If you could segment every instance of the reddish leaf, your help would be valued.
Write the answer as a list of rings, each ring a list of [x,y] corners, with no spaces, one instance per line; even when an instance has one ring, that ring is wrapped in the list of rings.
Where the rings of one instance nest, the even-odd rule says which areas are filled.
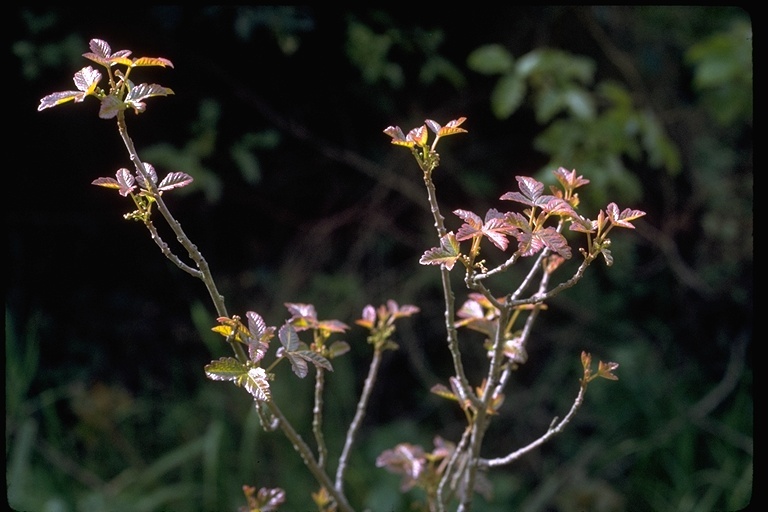
[[[634,210],[627,208],[620,212],[618,207],[615,203],[611,203],[606,207],[607,214],[612,224],[619,227],[634,229],[634,227],[631,223],[631,221],[635,220],[645,215],[645,212],[638,210]]]
[[[158,184],[157,188],[162,191],[169,190],[176,188],[180,188],[189,185],[194,180],[191,176],[186,173],[182,172],[171,172]]]
[[[426,265],[444,265],[447,270],[451,270],[459,256],[459,244],[453,232],[450,232],[441,238],[439,248],[432,248],[426,251],[419,260],[420,263]]]

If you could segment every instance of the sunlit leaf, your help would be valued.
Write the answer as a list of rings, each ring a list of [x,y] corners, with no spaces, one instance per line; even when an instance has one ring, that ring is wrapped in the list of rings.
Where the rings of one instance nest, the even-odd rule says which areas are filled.
[[[630,222],[637,219],[647,214],[643,211],[635,210],[627,208],[620,212],[618,207],[615,203],[611,203],[606,207],[606,212],[612,224],[619,227],[634,229],[634,227]]]
[[[132,61],[131,65],[132,67],[149,66],[174,67],[171,61],[167,59],[163,58],[149,57],[141,57]]]
[[[236,381],[248,372],[247,366],[241,363],[234,358],[230,357],[224,357],[217,360],[213,361],[204,368],[207,377],[212,380],[223,381]]]
[[[564,236],[551,226],[538,230],[534,233],[534,237],[541,241],[549,250],[558,254],[564,258],[568,259],[572,257],[571,249]]]
[[[430,390],[430,392],[437,395],[450,400],[458,401],[458,399],[454,393],[443,384],[435,384]]]
[[[182,172],[171,172],[158,184],[157,188],[162,191],[169,190],[186,186],[193,182],[193,178],[189,174]]]
[[[260,367],[254,367],[249,369],[246,375],[240,377],[237,382],[237,384],[245,388],[257,401],[267,401],[271,400],[271,393],[268,379],[265,370]]]
[[[426,265],[444,265],[447,270],[451,270],[459,256],[459,244],[454,233],[450,232],[441,238],[439,248],[432,248],[426,251],[421,257],[419,263]]]
[[[599,361],[598,370],[597,375],[603,378],[610,380],[618,380],[618,377],[612,373],[615,370],[619,367],[619,364],[615,362],[607,362]]]
[[[128,50],[120,50],[113,53],[110,46],[106,41],[98,39],[92,39],[89,43],[90,52],[83,54],[84,57],[106,67],[116,64],[131,65],[131,60],[127,58],[130,56],[132,52]]]

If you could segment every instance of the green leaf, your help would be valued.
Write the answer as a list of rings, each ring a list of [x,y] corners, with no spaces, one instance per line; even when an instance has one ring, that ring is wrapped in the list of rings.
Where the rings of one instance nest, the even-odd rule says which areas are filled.
[[[205,372],[207,377],[212,380],[227,381],[235,381],[248,372],[248,368],[234,358],[230,357],[224,357],[214,361],[205,366]]]
[[[499,44],[489,44],[478,48],[471,52],[467,59],[467,64],[470,69],[479,73],[487,75],[504,74],[511,72],[514,68],[514,58],[508,50]]]
[[[332,359],[340,356],[346,353],[350,350],[350,346],[347,342],[343,341],[335,341],[330,345],[329,349],[329,357]]]
[[[520,75],[516,73],[505,75],[501,77],[493,89],[490,100],[492,109],[495,116],[499,119],[507,119],[518,109],[523,102],[527,91],[527,87],[524,78]]]

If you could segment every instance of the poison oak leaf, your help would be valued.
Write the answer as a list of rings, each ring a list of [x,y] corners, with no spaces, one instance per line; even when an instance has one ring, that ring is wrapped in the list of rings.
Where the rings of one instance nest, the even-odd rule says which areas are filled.
[[[432,120],[428,119],[424,122],[437,136],[442,137],[460,133],[467,133],[467,130],[459,127],[466,119],[466,117],[461,117],[451,121],[449,121],[444,127]]]
[[[119,64],[130,66],[132,61],[129,58],[132,52],[129,50],[120,50],[113,53],[109,44],[103,40],[94,38],[90,40],[89,47],[91,51],[83,54],[84,57],[106,67],[111,67],[112,65]]]
[[[102,76],[100,72],[93,68],[88,66],[75,73],[73,80],[78,90],[76,91],[63,91],[50,94],[42,98],[37,109],[39,111],[49,108],[71,101],[78,103],[83,101],[89,95],[96,95],[96,89]]]
[[[165,191],[186,186],[193,182],[193,178],[185,172],[171,172],[157,185],[158,190]]]
[[[440,238],[440,247],[427,250],[421,257],[419,262],[424,265],[443,265],[448,270],[452,269],[460,255],[459,248],[459,244],[454,233],[450,232]]]
[[[133,175],[126,168],[121,168],[116,173],[116,178],[104,177],[93,180],[91,184],[108,188],[117,189],[122,196],[128,196],[137,187],[134,185],[135,181]]]
[[[479,216],[470,211],[458,209],[452,212],[464,220],[464,224],[459,229],[456,234],[456,240],[461,241],[481,236],[485,236],[497,247],[503,251],[507,249],[509,242],[506,235],[513,235],[518,231],[516,227],[509,224],[505,218],[505,214],[500,213],[495,209],[489,209],[485,217],[485,221],[481,220]]]
[[[223,381],[232,381],[237,385],[244,388],[258,401],[267,401],[271,400],[271,393],[267,375],[264,369],[260,367],[254,367],[241,363],[235,359],[230,357],[226,357],[213,361],[205,367],[205,372],[207,377],[212,380]]]
[[[599,361],[598,367],[598,371],[597,375],[603,378],[610,380],[618,380],[618,377],[612,373],[612,372],[618,368],[619,364],[615,362],[607,362]]]
[[[173,95],[174,93],[172,89],[155,84],[140,84],[131,88],[125,98],[124,103],[134,109],[137,114],[145,111],[146,107],[144,100],[151,97]]]
[[[307,362],[312,362],[316,367],[334,371],[329,361],[321,355],[314,351],[307,348],[305,344],[301,342],[295,329],[291,323],[286,323],[279,329],[278,336],[282,346],[278,351],[278,357],[284,357],[288,359],[291,365],[292,371],[300,378],[304,378],[308,373],[308,367]]]
[[[618,206],[614,203],[610,203],[605,210],[610,221],[614,226],[632,229],[636,229],[630,222],[645,215],[645,211],[634,210],[627,208],[620,212]]]

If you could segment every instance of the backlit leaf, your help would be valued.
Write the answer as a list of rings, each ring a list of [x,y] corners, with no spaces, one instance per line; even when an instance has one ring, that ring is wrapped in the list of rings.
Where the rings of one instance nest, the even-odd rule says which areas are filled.
[[[242,376],[238,381],[238,384],[245,388],[257,401],[267,401],[271,400],[271,393],[268,379],[265,370],[260,367],[255,367],[249,369],[246,375]]]
[[[204,369],[207,377],[212,380],[225,381],[236,381],[248,372],[248,368],[234,358],[230,357],[223,357],[214,361],[204,367]]]
[[[132,67],[149,66],[174,67],[171,61],[167,59],[163,58],[147,57],[141,57],[134,60],[131,64]]]
[[[192,183],[193,179],[189,174],[182,172],[171,172],[159,183],[157,188],[162,191],[183,187],[188,185]]]
[[[421,257],[419,263],[426,265],[444,265],[447,270],[451,270],[459,256],[459,244],[454,233],[450,232],[441,238],[439,248],[432,248],[426,251]]]
[[[283,347],[286,351],[291,352],[299,349],[300,344],[300,340],[296,331],[292,324],[286,323],[280,329],[278,335],[280,341]]]

